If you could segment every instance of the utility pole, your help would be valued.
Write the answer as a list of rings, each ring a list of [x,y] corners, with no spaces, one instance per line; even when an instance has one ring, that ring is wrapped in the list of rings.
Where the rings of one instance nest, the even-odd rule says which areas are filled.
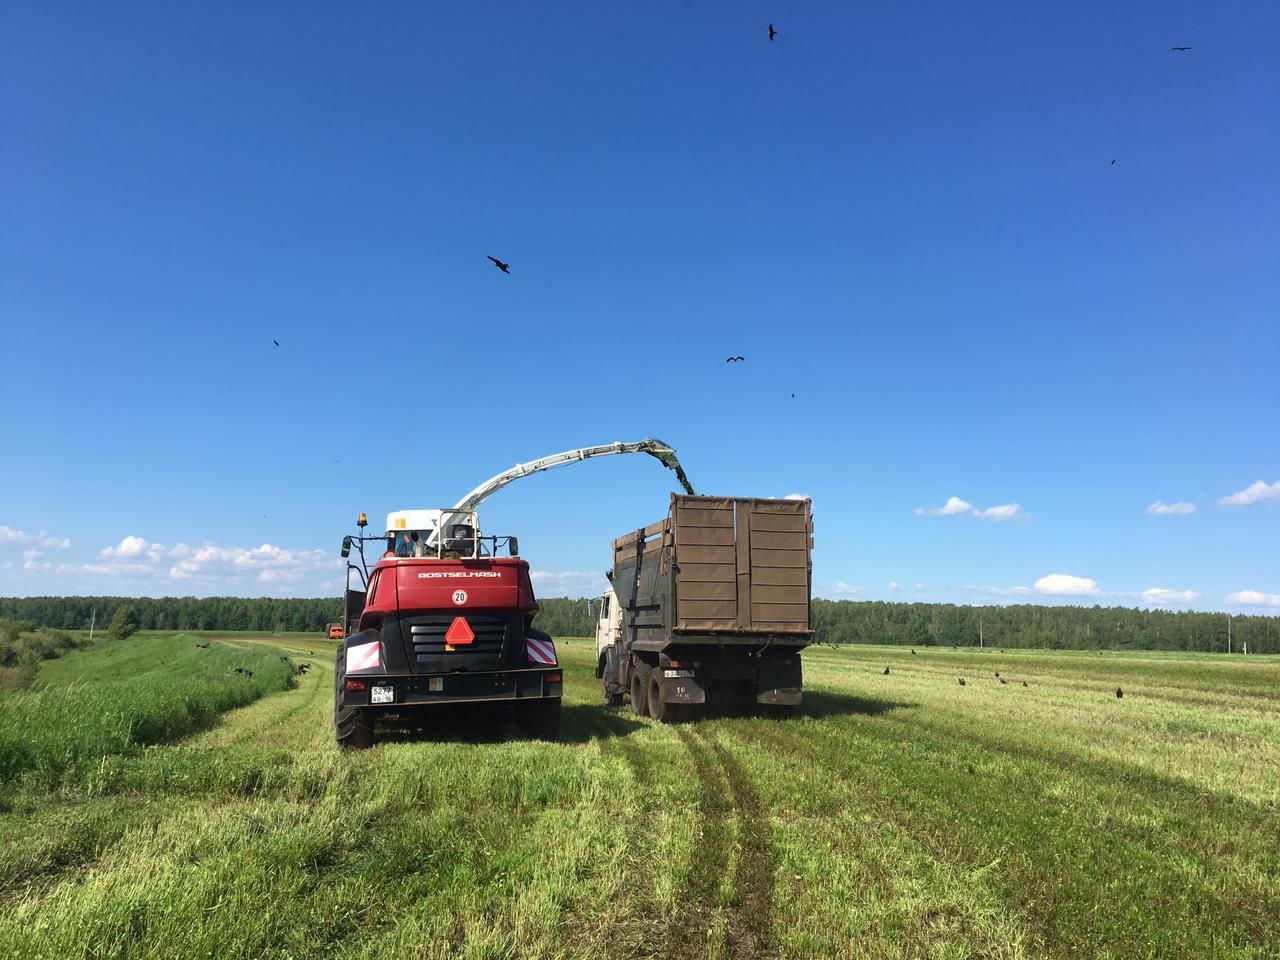
[[[1231,622],[1232,618],[1230,612],[1228,615],[1228,628],[1227,632],[1228,648],[1228,654],[1230,655],[1232,651],[1231,632]]]
[[[984,647],[983,638],[983,624],[981,615],[980,614],[979,629],[980,649]]]
[[[89,641],[92,642],[93,638],[94,631],[94,627],[96,623],[96,607],[92,609],[91,621],[90,636]]]

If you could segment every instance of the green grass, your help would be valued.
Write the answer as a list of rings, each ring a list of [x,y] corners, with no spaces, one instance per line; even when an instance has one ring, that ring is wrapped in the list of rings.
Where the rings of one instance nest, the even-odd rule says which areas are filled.
[[[115,751],[48,782],[23,784],[0,819],[0,956],[43,957],[1082,957],[1271,957],[1280,941],[1280,666],[1267,658],[936,650],[864,647],[806,652],[806,707],[793,721],[725,717],[672,728],[598,707],[589,640],[559,643],[567,673],[564,733],[558,744],[504,738],[502,728],[452,725],[433,736],[394,736],[367,753],[339,754],[330,732],[332,644],[304,639],[213,642],[221,657],[290,656],[314,666],[295,689],[270,694],[178,743]],[[42,684],[110,685],[115,663],[80,681],[74,670],[97,650],[45,664]]]

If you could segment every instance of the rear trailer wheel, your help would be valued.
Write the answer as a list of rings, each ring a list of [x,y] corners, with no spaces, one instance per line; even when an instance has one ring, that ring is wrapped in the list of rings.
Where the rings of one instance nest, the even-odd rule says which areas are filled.
[[[559,739],[561,712],[561,700],[557,698],[550,698],[520,705],[518,722],[523,733],[530,738],[554,742]]]
[[[647,692],[647,704],[649,716],[656,721],[666,723],[676,723],[681,719],[682,707],[665,701],[663,694],[661,682],[661,673],[660,669],[653,669],[650,674]]]
[[[366,749],[374,745],[374,734],[373,723],[366,710],[359,707],[341,705],[342,692],[345,685],[345,650],[340,647],[337,653],[335,666],[334,717],[335,739],[339,746],[346,749]]]
[[[647,692],[651,669],[648,665],[641,663],[636,663],[633,668],[631,683],[631,704],[634,715],[643,716],[647,713]]]

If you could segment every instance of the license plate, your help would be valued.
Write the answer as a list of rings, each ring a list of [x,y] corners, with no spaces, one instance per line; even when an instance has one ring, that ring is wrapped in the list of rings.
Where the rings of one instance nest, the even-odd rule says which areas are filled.
[[[394,702],[394,688],[390,686],[374,686],[370,688],[370,700],[371,704],[384,704]]]
[[[443,678],[441,677],[428,678],[428,692],[443,692]]]
[[[694,670],[674,669],[666,669],[664,672],[664,678],[693,678],[695,674]]]

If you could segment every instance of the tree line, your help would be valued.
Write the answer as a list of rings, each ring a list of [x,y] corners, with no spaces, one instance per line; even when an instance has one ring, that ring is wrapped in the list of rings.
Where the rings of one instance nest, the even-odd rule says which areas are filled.
[[[1032,605],[986,606],[813,599],[812,618],[816,642],[834,644],[871,643],[1020,648],[1170,650],[1227,652],[1229,638],[1233,652],[1280,653],[1280,617],[1128,608]],[[323,632],[327,623],[341,619],[341,602],[337,597],[293,599],[223,597],[201,598],[33,597],[0,599],[0,619],[24,621],[59,630],[87,630],[94,616],[99,627],[110,624],[120,608],[128,606],[140,630],[243,630],[247,632]],[[585,599],[542,598],[536,625],[554,637],[593,636],[596,628]]]

